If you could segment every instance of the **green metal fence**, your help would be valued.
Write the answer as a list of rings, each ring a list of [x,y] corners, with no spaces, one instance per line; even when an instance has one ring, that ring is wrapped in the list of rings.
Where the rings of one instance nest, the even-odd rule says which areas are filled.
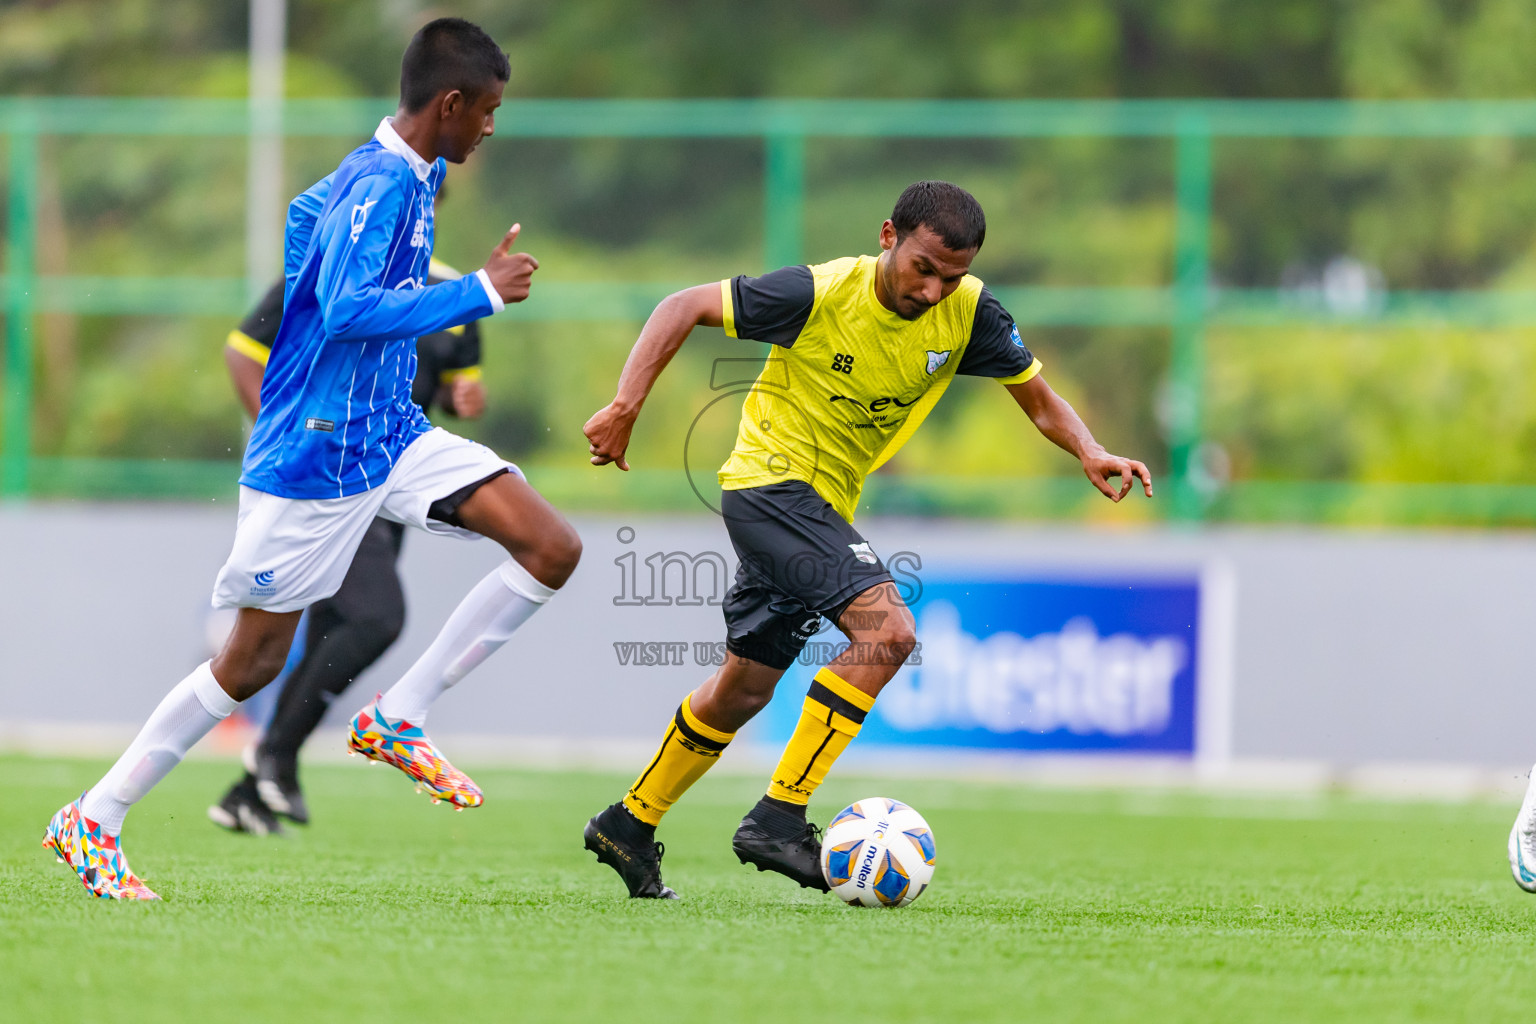
[[[1200,486],[1195,458],[1202,439],[1206,328],[1215,325],[1264,326],[1354,322],[1485,327],[1536,326],[1536,292],[1393,292],[1367,312],[1345,315],[1297,305],[1277,290],[1210,288],[1210,238],[1214,141],[1241,138],[1536,138],[1536,102],[972,101],[518,101],[510,103],[497,118],[499,134],[529,138],[761,138],[764,152],[764,265],[773,267],[803,260],[806,140],[813,138],[1157,138],[1173,140],[1176,216],[1173,284],[1165,288],[997,288],[998,297],[1024,326],[1156,326],[1171,330],[1170,388],[1172,477],[1166,513],[1178,518],[1327,519],[1352,508],[1377,521],[1536,522],[1536,488],[1476,485],[1237,482],[1222,490]],[[32,452],[33,318],[40,312],[108,314],[240,314],[248,297],[245,278],[39,276],[36,272],[38,140],[42,135],[246,136],[254,114],[244,101],[63,98],[0,99],[0,134],[6,137],[9,189],[4,294],[5,345],[0,497],[18,499],[33,494],[198,494],[229,483],[230,467],[223,463],[40,458]],[[566,320],[642,319],[665,289],[653,283],[541,284],[541,303],[510,308],[512,318]],[[383,100],[287,101],[281,127],[289,137],[365,135],[394,104]],[[919,485],[902,491],[913,511],[926,508]]]

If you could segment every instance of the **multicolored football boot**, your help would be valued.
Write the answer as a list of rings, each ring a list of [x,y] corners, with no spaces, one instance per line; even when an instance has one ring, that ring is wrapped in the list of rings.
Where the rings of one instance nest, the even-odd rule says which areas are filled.
[[[418,793],[424,791],[431,795],[433,804],[447,800],[459,809],[481,806],[484,794],[475,783],[440,754],[421,728],[402,719],[391,723],[377,710],[381,694],[352,719],[347,743],[351,752],[396,767],[416,781]]]
[[[133,873],[119,844],[119,838],[103,832],[98,824],[85,818],[80,810],[80,800],[85,797],[83,792],[80,798],[60,809],[50,821],[42,843],[44,848],[52,850],[60,860],[73,868],[88,891],[99,898],[111,899],[156,900],[160,898]]]

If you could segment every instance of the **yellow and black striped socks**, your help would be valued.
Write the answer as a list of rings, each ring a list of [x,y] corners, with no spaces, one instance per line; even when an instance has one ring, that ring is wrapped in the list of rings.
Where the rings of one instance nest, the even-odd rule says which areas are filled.
[[[655,827],[674,802],[714,765],[735,734],[714,729],[698,719],[691,710],[691,693],[681,704],[655,756],[627,793],[623,801],[625,806],[640,822]]]
[[[857,689],[825,666],[815,676],[807,694],[799,721],[770,783],[767,794],[772,799],[795,805],[806,805],[814,791],[824,780],[831,766],[858,733],[876,698]]]

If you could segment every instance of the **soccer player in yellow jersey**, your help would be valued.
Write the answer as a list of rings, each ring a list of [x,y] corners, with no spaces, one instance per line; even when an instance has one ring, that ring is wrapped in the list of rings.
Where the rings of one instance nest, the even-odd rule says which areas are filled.
[[[670,806],[714,764],[738,730],[768,703],[780,678],[827,616],[848,636],[850,646],[814,676],[797,726],[763,798],[745,816],[732,841],[739,859],[824,891],[818,829],[805,818],[809,799],[860,728],[876,697],[916,646],[914,621],[877,554],[851,524],[863,481],[910,437],[956,374],[993,377],[1003,384],[1042,434],[1079,459],[1090,482],[1114,502],[1128,494],[1138,478],[1147,496],[1154,492],[1144,464],[1106,453],[1068,403],[1049,388],[1011,317],[968,268],[985,240],[985,218],[973,195],[948,182],[922,181],[905,189],[880,231],[880,253],[693,287],[666,298],[650,316],[622,371],[616,398],[584,425],[593,464],[628,469],[625,454],[636,418],[656,379],[695,326],[703,324],[774,346],[745,404],[735,449],[720,472],[723,518],[740,561],[736,578],[722,604],[727,627],[726,662],[680,705],[656,754],[622,800],[590,819],[584,845],[621,875],[632,897],[677,898],[662,882],[655,829]]]

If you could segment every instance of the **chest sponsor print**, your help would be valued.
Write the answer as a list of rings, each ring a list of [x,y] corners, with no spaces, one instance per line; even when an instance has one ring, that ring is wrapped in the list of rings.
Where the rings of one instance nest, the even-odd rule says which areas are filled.
[[[904,421],[905,417],[904,411],[917,402],[921,396],[921,392],[908,401],[894,396],[879,397],[866,402],[849,395],[836,394],[829,396],[829,401],[835,409],[842,405],[846,411],[851,411],[855,408],[869,417],[869,422],[854,422],[850,424],[856,428],[864,429],[889,427]]]

